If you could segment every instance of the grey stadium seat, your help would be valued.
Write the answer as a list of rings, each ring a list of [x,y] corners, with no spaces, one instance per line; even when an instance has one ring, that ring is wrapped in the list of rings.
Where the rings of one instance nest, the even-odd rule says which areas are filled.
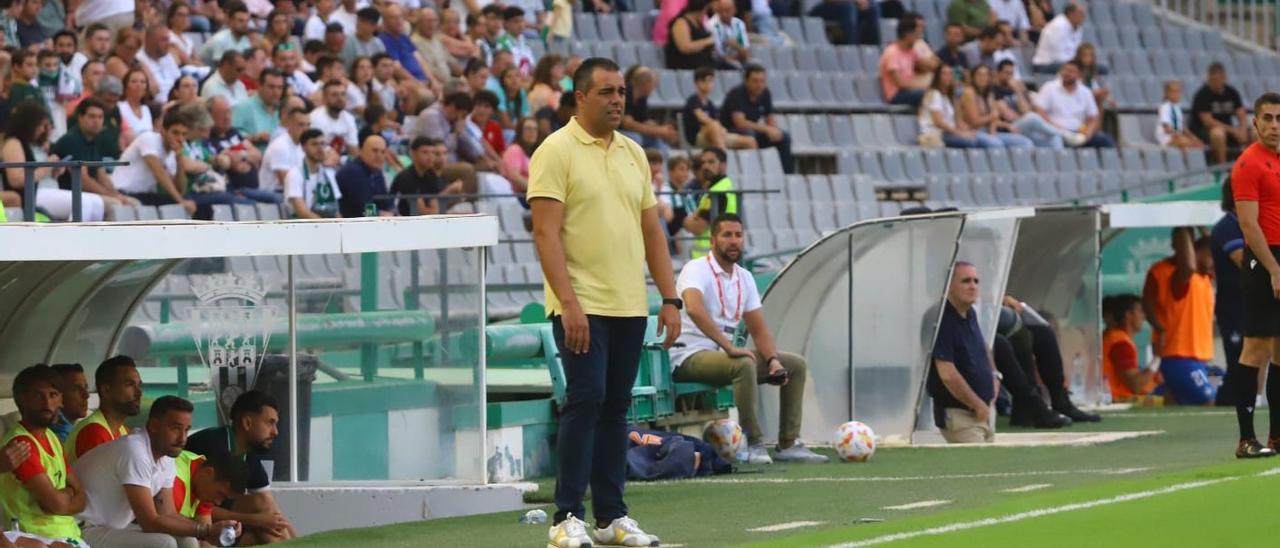
[[[598,42],[600,38],[593,13],[574,13],[574,37],[578,40],[585,42]]]
[[[598,34],[602,41],[616,42],[625,40],[620,31],[619,17],[615,14],[610,14],[596,13],[596,19]]]

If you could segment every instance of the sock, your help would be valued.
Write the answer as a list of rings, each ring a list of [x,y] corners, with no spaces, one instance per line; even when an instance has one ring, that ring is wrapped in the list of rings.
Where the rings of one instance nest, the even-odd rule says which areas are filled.
[[[1268,371],[1266,385],[1266,393],[1268,405],[1270,423],[1269,438],[1280,438],[1280,364],[1272,363]]]
[[[1236,412],[1241,440],[1257,438],[1254,428],[1254,409],[1258,387],[1256,369],[1242,364],[1231,364],[1233,369],[1231,373],[1232,383],[1236,389]]]

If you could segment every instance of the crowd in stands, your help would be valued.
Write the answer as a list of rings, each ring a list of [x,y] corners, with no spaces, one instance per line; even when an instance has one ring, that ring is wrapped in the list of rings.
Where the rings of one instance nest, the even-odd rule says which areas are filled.
[[[81,546],[135,548],[225,545],[230,535],[241,545],[268,544],[297,536],[271,495],[266,453],[277,434],[278,405],[269,395],[249,390],[238,397],[228,412],[228,425],[188,434],[192,426],[193,403],[175,396],[163,396],[152,401],[143,427],[130,430],[125,422],[134,422],[142,413],[142,382],[133,359],[117,355],[103,362],[93,371],[100,408],[88,412],[89,392],[85,371],[79,364],[34,365],[15,375],[12,388],[17,411],[0,418],[4,430],[0,463],[0,505],[10,529],[0,535],[0,546],[53,547]]]

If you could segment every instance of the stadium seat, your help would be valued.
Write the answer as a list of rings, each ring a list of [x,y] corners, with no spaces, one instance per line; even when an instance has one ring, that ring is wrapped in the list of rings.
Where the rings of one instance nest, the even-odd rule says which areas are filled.
[[[840,59],[833,47],[825,44],[817,49],[819,70],[827,77],[840,72],[842,68]]]
[[[798,17],[776,17],[780,30],[788,36],[796,45],[807,43],[807,41],[802,23]]]
[[[1098,172],[1100,169],[1097,149],[1089,148],[1076,148],[1077,160],[1077,164],[1081,172]]]
[[[137,219],[141,221],[146,221],[159,220],[160,216],[156,207],[143,205],[137,207]]]
[[[842,70],[852,73],[859,73],[863,71],[861,60],[861,50],[855,46],[843,46],[835,46],[835,50]]]
[[[1101,163],[1102,171],[1109,172],[1118,172],[1123,171],[1123,166],[1120,159],[1118,149],[1099,149],[1098,153]]]
[[[829,122],[832,145],[838,148],[853,146],[856,142],[851,116],[843,115],[832,115],[827,117]]]
[[[612,44],[613,58],[621,67],[630,67],[640,64],[639,57],[637,50],[638,45],[628,42],[618,42]]]
[[[919,131],[916,116],[912,115],[893,114],[895,115],[890,115],[893,127],[893,132],[898,144],[908,146],[916,146],[918,143],[918,135]]]
[[[807,185],[811,200],[820,203],[829,203],[834,201],[831,185],[828,175],[819,175],[815,174],[807,176]]]
[[[821,18],[805,16],[800,18],[804,31],[806,41],[811,44],[817,44],[825,46],[829,43],[824,21]]]
[[[1017,199],[1014,185],[1011,177],[1000,175],[994,175],[989,178],[995,197],[995,203],[1002,204],[1013,204],[1017,203]]]
[[[852,184],[855,202],[866,203],[873,203],[877,201],[874,183],[869,177],[854,176],[850,178]]]
[[[574,37],[579,40],[585,43],[600,42],[600,38],[594,14],[580,12],[574,14]]]
[[[789,201],[778,199],[770,202],[765,212],[768,218],[769,225],[776,231],[780,229],[788,229],[792,228],[791,220],[789,216]]]
[[[623,38],[630,42],[649,42],[651,37],[649,30],[650,26],[646,25],[646,14],[642,13],[622,13],[620,21],[621,31]]]
[[[869,77],[855,78],[854,83],[855,91],[860,103],[864,105],[879,105],[883,103],[880,87],[876,78]]]
[[[190,219],[190,216],[181,204],[166,204],[158,207],[160,219],[167,220],[183,220]]]
[[[1121,152],[1121,158],[1123,162],[1124,171],[1129,172],[1143,172],[1146,168],[1140,150],[1134,149],[1123,149]]]
[[[838,150],[838,145],[833,140],[830,127],[828,123],[829,116],[824,115],[810,115],[806,117],[810,139],[816,149],[824,155],[833,154]]]
[[[112,210],[112,220],[119,222],[138,221],[138,211],[134,206],[130,205],[121,204],[116,206]],[[9,211],[7,207],[5,211]]]
[[[1140,151],[1143,163],[1147,172],[1157,174],[1168,173],[1169,169],[1165,164],[1165,158],[1162,150],[1156,149],[1145,149]]]
[[[1013,169],[1010,161],[1010,157],[1006,148],[993,148],[987,150],[990,164],[992,172],[999,174],[1013,174]]]
[[[1162,151],[1164,158],[1165,172],[1173,174],[1182,173],[1188,171],[1186,160],[1182,151],[1177,149],[1165,149]],[[1194,154],[1194,150],[1190,153]]]
[[[847,175],[831,175],[829,178],[831,184],[832,196],[836,202],[847,202],[851,203],[856,201],[854,185],[852,178]]]
[[[624,40],[620,30],[619,17],[615,14],[596,13],[596,24],[598,33],[600,40],[608,42],[619,42]]]
[[[884,173],[886,181],[894,183],[919,183],[919,181],[913,181],[907,177],[904,162],[904,157],[907,153],[896,150],[885,150],[880,153],[880,160]]]
[[[1023,148],[1015,148],[1013,149],[1008,149],[1012,165],[1015,172],[1024,174],[1029,173],[1036,173],[1036,168],[1032,165],[1031,150]]]
[[[1077,158],[1074,150],[1070,149],[1055,150],[1056,162],[1059,171],[1073,173],[1079,171],[1079,167],[1077,164]]]
[[[808,201],[810,198],[808,190],[808,184],[804,175],[788,175],[784,177],[783,193],[782,196],[787,200],[794,201],[799,200]]]
[[[807,45],[794,48],[797,70],[804,72],[816,73],[821,71],[818,51],[821,46],[809,46]]]
[[[949,173],[946,161],[944,149],[936,148],[923,149],[923,161],[926,173],[940,175]]]
[[[873,151],[864,151],[855,152],[856,160],[852,165],[853,169],[850,173],[863,174],[871,178],[878,180],[886,180],[885,174],[881,167],[878,154]]]
[[[793,72],[786,78],[785,87],[789,92],[786,97],[779,93],[774,95],[775,104],[782,108],[783,101],[789,100],[796,110],[816,110],[819,106],[812,89],[810,79],[802,72]],[[782,91],[784,82],[776,81],[769,89],[779,91]],[[781,95],[783,99],[779,99]]]
[[[230,204],[214,204],[212,207],[212,220],[222,222],[230,222],[235,220]]]
[[[281,220],[280,206],[276,204],[258,203],[256,206],[259,219],[265,221]]]
[[[894,138],[895,132],[888,114],[872,114],[871,121],[873,131],[881,145],[888,147],[896,146],[898,143]]]
[[[947,173],[954,174],[966,174],[971,171],[967,161],[965,149],[946,149],[945,156],[947,167]]]
[[[1035,149],[1033,152],[1033,157],[1036,168],[1036,173],[1045,174],[1058,172],[1057,155],[1056,151],[1049,149]]]

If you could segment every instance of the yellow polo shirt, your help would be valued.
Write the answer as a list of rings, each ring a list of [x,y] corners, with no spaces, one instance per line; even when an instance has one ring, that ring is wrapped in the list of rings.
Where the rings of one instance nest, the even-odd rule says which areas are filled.
[[[585,314],[614,317],[648,316],[644,244],[641,226],[641,211],[656,206],[647,158],[638,144],[615,130],[610,147],[583,129],[573,117],[566,126],[548,137],[536,150],[530,161],[527,197],[552,199],[564,203],[564,219],[561,234],[570,282]],[[547,314],[561,314],[562,308],[550,285],[544,283]]]

